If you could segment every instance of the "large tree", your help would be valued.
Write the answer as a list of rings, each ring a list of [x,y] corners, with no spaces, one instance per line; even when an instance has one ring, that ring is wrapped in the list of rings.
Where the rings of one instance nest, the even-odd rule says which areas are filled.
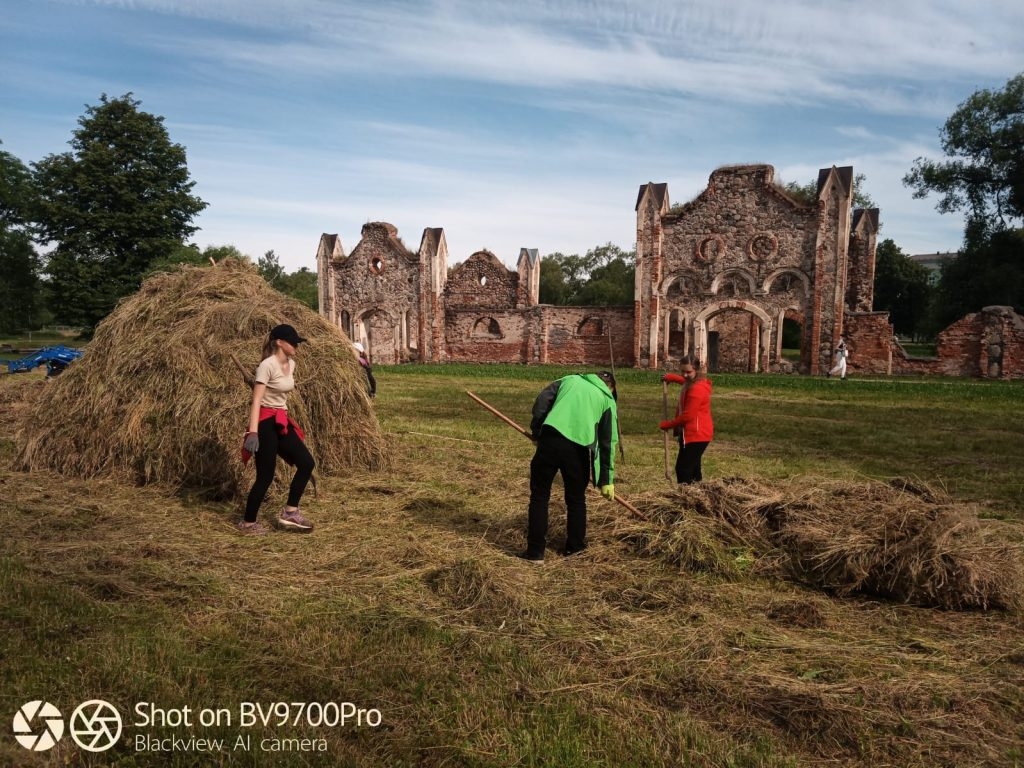
[[[33,245],[32,228],[36,195],[30,171],[19,159],[7,152],[0,150],[0,306],[6,308],[0,314],[0,334],[9,335],[32,329],[40,304],[41,287],[39,279],[40,261]]]
[[[965,211],[970,222],[986,222],[989,230],[1007,227],[1024,217],[1024,72],[1011,79],[1002,90],[980,90],[964,101],[948,119],[940,132],[942,148],[949,160],[938,162],[919,157],[902,181],[914,189],[914,198],[922,198],[935,191],[940,197],[936,207],[941,213]]]
[[[873,310],[889,312],[890,319],[897,333],[915,338],[921,332],[925,330],[932,289],[929,270],[911,259],[889,238],[877,245]]]
[[[943,267],[938,288],[935,315],[940,327],[966,314],[990,305],[1008,305],[1024,312],[1024,233],[1019,227],[1024,217],[1024,77],[1024,73],[1014,76],[1002,90],[980,90],[963,102],[946,122],[940,133],[944,152],[950,159],[941,162],[917,158],[912,170],[904,177],[904,184],[913,188],[915,197],[922,198],[935,191],[940,196],[936,208],[943,213],[961,211],[965,213],[964,241],[958,257]]]
[[[626,252],[611,242],[591,249],[583,256],[576,254],[566,255],[559,253],[550,254],[541,259],[540,302],[563,305],[594,306],[629,305],[634,301],[635,251]]]
[[[88,106],[69,144],[73,151],[47,157],[33,166],[41,200],[39,217],[42,241],[53,245],[47,267],[51,279],[58,321],[91,328],[112,309],[119,299],[135,291],[151,266],[166,260],[198,229],[191,223],[207,204],[191,193],[195,183],[190,180],[184,147],[171,141],[162,118],[139,110],[140,103],[129,93],[115,99],[102,95],[98,106]]]

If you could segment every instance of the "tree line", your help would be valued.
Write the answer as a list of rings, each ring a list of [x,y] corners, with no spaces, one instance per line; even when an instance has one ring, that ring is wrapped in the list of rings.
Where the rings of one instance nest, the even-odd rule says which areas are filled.
[[[193,221],[208,204],[194,194],[184,147],[172,141],[160,117],[142,111],[131,93],[86,107],[70,142],[71,151],[50,155],[28,166],[0,147],[0,308],[0,333],[13,334],[52,323],[81,327],[88,334],[121,298],[134,292],[148,275],[180,263],[202,265],[225,257],[248,258],[231,245],[202,249],[187,241],[199,229]],[[927,339],[958,318],[989,305],[1007,305],[1024,314],[1024,80],[1024,73],[1011,78],[1003,89],[978,91],[961,103],[939,131],[946,160],[917,159],[902,181],[918,199],[937,193],[939,212],[965,214],[964,236],[957,257],[942,265],[937,281],[889,238],[877,246],[874,310],[888,312],[898,334]],[[634,302],[635,253],[606,242],[583,255],[551,253],[541,259],[540,302],[559,305],[628,305]],[[305,267],[288,275],[271,249],[256,261],[257,270],[276,288],[317,309],[316,274]],[[798,199],[815,200],[817,182],[784,185]],[[860,174],[855,178],[854,205],[874,207]]]
[[[131,92],[117,98],[102,96],[98,105],[87,106],[69,143],[70,151],[50,155],[29,166],[0,147],[0,307],[0,333],[8,336],[54,323],[82,328],[86,337],[123,297],[135,292],[147,276],[178,264],[210,265],[210,258],[248,258],[232,246],[212,246],[202,250],[187,241],[199,229],[193,221],[208,204],[193,193],[195,183],[188,174],[185,147],[171,141],[162,118],[143,111]],[[266,252],[256,267],[273,286],[317,308],[316,275],[305,269],[286,275],[273,251]]]

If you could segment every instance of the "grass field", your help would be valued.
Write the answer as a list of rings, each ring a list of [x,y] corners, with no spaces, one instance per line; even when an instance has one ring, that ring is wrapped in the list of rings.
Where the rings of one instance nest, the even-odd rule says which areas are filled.
[[[29,752],[7,734],[0,738],[0,764],[24,766],[726,766],[733,768],[816,766],[1024,766],[1024,618],[1019,611],[938,611],[864,595],[841,597],[791,581],[759,575],[755,553],[738,548],[728,573],[690,568],[637,546],[656,532],[597,496],[591,502],[588,553],[531,567],[511,556],[523,548],[530,442],[468,399],[469,389],[524,426],[537,391],[565,369],[516,366],[378,366],[378,415],[397,457],[391,472],[324,478],[302,506],[318,526],[311,536],[240,537],[233,529],[237,505],[200,502],[184,492],[15,471],[13,428],[19,402],[31,388],[47,386],[40,373],[0,377],[0,478],[7,503],[0,507],[0,647],[4,719],[30,700],[50,701],[68,718],[77,705],[96,698],[113,703],[126,721],[118,747],[90,754],[65,735],[49,752]],[[703,462],[706,478],[740,478],[790,494],[817,484],[910,478],[941,489],[1020,543],[1024,533],[1024,383],[725,375],[715,377],[716,437]],[[657,373],[624,369],[619,374],[624,453],[615,488],[640,507],[669,498],[691,522],[700,520],[664,476],[661,385]],[[328,725],[334,702],[365,710],[362,724]],[[552,548],[564,537],[564,507],[552,504]],[[223,710],[220,725],[197,722],[202,709]],[[187,742],[193,738],[225,740],[222,749]],[[257,703],[270,722],[246,722]],[[186,706],[194,721],[176,725]]]

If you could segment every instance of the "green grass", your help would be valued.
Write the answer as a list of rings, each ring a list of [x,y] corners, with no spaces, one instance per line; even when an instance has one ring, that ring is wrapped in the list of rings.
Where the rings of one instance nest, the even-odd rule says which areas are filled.
[[[7,735],[0,737],[0,764],[24,766],[625,766],[792,768],[805,765],[870,766],[1018,765],[1024,728],[1022,617],[1016,614],[939,612],[867,598],[839,599],[799,585],[759,578],[746,558],[725,574],[686,570],[638,553],[630,541],[637,524],[600,499],[590,504],[590,552],[577,562],[553,557],[539,569],[508,556],[522,547],[531,443],[465,397],[468,388],[525,426],[536,391],[569,368],[516,366],[379,366],[376,410],[398,456],[393,471],[321,479],[319,494],[303,502],[319,528],[310,536],[239,537],[234,531],[235,505],[200,505],[167,489],[17,472],[10,410],[0,409],[0,478],[6,497],[0,512],[0,714],[9,719],[29,699],[51,700],[65,715],[88,698],[107,699],[129,716],[138,701],[164,707],[221,707],[237,714],[242,702],[350,702],[382,712],[382,726],[330,728],[308,726],[153,728],[128,723],[120,747],[94,755],[75,748],[67,736],[52,752],[30,754]],[[816,477],[921,477],[1021,529],[1024,384],[951,380],[873,380],[721,375],[713,377],[716,439],[706,454],[705,475],[812,483]],[[625,460],[615,487],[634,499],[671,488],[662,475],[661,384],[656,372],[620,369],[620,402]],[[328,752],[149,753],[132,746],[138,734],[235,739],[242,732],[261,738],[324,738]],[[0,405],[13,402],[12,387],[44,386],[38,373],[0,379]],[[822,619],[815,627],[779,622],[806,609]],[[555,493],[551,535],[563,535],[562,507]]]

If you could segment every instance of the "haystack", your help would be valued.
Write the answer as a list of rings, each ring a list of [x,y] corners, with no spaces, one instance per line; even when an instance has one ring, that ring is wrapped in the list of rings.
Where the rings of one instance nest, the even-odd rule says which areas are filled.
[[[274,324],[291,323],[308,342],[298,347],[296,389],[289,397],[289,409],[304,431],[320,477],[350,470],[374,470],[388,466],[390,453],[365,391],[365,377],[344,334],[306,306],[272,289],[249,264],[227,259],[209,268],[186,267],[150,278],[100,323],[82,358],[44,389],[22,416],[16,439],[23,469],[47,469],[78,477],[113,477],[136,484],[165,483],[220,499],[239,498],[251,484],[255,470],[241,462],[240,449],[247,422],[252,393],[232,355],[251,376],[259,363],[263,343]]]
[[[1013,610],[1024,607],[1024,554],[1019,531],[1000,521],[979,519],[976,509],[924,484],[903,479],[888,481],[842,482],[821,478],[767,487],[750,479],[726,478],[647,498],[642,506],[652,517],[653,529],[638,526],[626,536],[645,553],[689,569],[737,577],[749,568],[760,574],[794,580],[840,596],[856,593],[875,595],[917,605],[957,610],[997,608]]]

